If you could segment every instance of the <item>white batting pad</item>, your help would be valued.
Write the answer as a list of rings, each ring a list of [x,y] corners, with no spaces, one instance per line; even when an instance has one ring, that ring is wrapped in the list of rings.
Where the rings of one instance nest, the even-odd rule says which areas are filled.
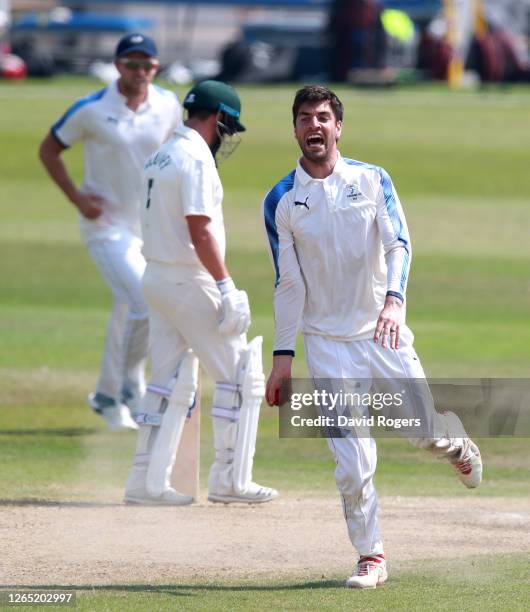
[[[262,362],[262,337],[258,336],[249,342],[246,352],[246,356],[241,373],[241,394],[242,400],[241,405],[237,438],[234,451],[233,478],[234,490],[239,493],[245,493],[251,483],[253,463],[261,403],[265,393],[265,380]]]
[[[159,496],[170,487],[170,478],[189,407],[193,404],[198,386],[198,360],[190,350],[180,364],[177,377],[168,400],[168,404],[152,447],[146,480],[146,491],[153,497]]]
[[[216,457],[216,461],[210,473],[209,490],[225,494],[236,494],[245,493],[251,484],[252,469],[261,403],[265,393],[265,380],[262,364],[262,337],[256,337],[241,352],[237,378],[237,382],[218,382],[216,386],[212,411]]]

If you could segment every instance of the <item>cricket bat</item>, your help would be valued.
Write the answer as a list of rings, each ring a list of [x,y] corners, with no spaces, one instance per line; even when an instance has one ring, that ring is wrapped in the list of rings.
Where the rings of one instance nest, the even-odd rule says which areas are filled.
[[[170,480],[171,486],[181,493],[192,496],[196,502],[199,496],[200,441],[200,382],[196,394],[196,402],[191,414],[186,419],[180,443],[178,448],[175,462]]]

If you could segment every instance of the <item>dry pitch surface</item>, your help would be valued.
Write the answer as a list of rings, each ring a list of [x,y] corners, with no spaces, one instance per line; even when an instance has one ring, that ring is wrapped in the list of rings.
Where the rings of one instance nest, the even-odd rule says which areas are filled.
[[[307,575],[346,575],[353,568],[353,558],[338,498],[312,498],[286,495],[275,502],[261,506],[213,505],[204,501],[190,507],[176,508],[133,507],[116,504],[59,504],[32,502],[0,505],[0,534],[3,545],[0,585],[80,585],[172,581],[195,578],[208,581]],[[437,560],[498,552],[524,552],[530,550],[530,500],[518,498],[477,498],[471,492],[467,499],[455,498],[386,497],[381,499],[381,522],[390,566],[408,566],[421,559]]]

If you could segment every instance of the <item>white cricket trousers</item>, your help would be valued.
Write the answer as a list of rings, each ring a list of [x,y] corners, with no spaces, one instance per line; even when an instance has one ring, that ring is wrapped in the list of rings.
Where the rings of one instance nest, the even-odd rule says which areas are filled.
[[[369,385],[372,379],[388,379],[388,387],[377,391],[393,393],[400,390],[402,385],[399,379],[421,379],[425,377],[421,364],[413,348],[413,334],[403,325],[399,350],[384,349],[372,340],[366,340],[347,342],[335,341],[316,335],[305,335],[304,339],[306,358],[310,375],[315,379],[360,379]],[[350,540],[360,556],[383,552],[378,520],[378,500],[373,481],[377,463],[377,453],[375,439],[368,437],[327,438],[327,442],[336,462],[335,478],[341,497]],[[437,418],[430,394],[418,411],[424,412],[426,422]],[[382,381],[378,380],[378,388]]]
[[[124,390],[128,391],[134,396],[142,396],[145,392],[145,366],[148,343],[148,311],[141,287],[141,283],[146,263],[141,251],[142,241],[131,233],[123,231],[117,240],[102,239],[89,241],[87,247],[92,258],[113,294],[114,300],[108,325],[99,379],[97,384],[96,391],[120,400]]]
[[[246,348],[246,335],[236,336],[225,336],[219,333],[218,326],[221,302],[219,291],[211,275],[199,267],[174,265],[148,261],[142,284],[149,309],[149,348],[151,371],[151,383],[162,386],[167,386],[186,351],[191,347],[213,382],[236,382],[238,365],[242,349]],[[159,402],[155,394],[146,394],[146,408],[148,412],[157,412],[157,405],[148,402]]]
[[[228,336],[220,334],[218,327],[220,318],[221,296],[216,284],[211,275],[200,267],[171,265],[148,261],[142,285],[149,308],[149,321],[150,333],[149,348],[151,371],[150,383],[167,388],[185,353],[191,348],[210,377],[216,384],[215,399],[218,393],[218,383],[237,383],[241,359],[247,346],[246,334]],[[238,424],[224,418],[219,418],[212,414],[215,455],[215,461],[211,468],[208,483],[210,492],[231,494],[233,485],[232,466],[234,448],[229,441],[233,439]],[[159,412],[160,397],[152,393],[147,393],[144,403],[145,411],[151,413]]]

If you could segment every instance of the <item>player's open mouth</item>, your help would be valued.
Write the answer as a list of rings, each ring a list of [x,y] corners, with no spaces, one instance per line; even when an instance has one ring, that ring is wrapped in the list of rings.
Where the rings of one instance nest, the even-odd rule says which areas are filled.
[[[324,139],[321,135],[317,134],[313,135],[307,136],[306,143],[309,147],[318,147],[324,145]]]

